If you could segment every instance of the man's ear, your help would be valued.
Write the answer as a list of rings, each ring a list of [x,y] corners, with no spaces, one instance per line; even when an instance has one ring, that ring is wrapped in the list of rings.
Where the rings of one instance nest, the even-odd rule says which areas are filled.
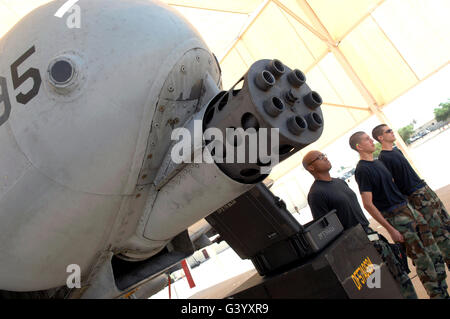
[[[308,165],[307,170],[312,173],[313,171],[314,173],[314,169],[315,170],[313,165]]]

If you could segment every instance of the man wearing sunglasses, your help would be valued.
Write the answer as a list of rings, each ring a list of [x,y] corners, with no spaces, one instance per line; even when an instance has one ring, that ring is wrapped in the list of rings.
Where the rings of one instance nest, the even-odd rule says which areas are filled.
[[[345,181],[337,178],[330,177],[330,170],[332,166],[326,155],[318,151],[314,150],[306,154],[302,162],[305,169],[313,176],[315,180],[308,194],[308,202],[314,219],[318,219],[325,215],[332,210],[336,208],[336,214],[345,229],[361,224],[393,276],[398,281],[402,293],[405,298],[412,299],[418,299],[413,286],[408,276],[409,269],[405,267],[393,251],[396,247],[392,247],[386,239],[381,235],[370,229],[369,224],[360,206],[356,195],[350,188]]]
[[[397,186],[402,193],[408,197],[409,204],[419,211],[427,221],[438,246],[441,251],[448,269],[450,262],[450,227],[449,216],[442,202],[431,188],[418,176],[400,150],[393,147],[396,138],[392,129],[385,124],[382,124],[375,127],[372,132],[372,137],[382,144],[382,150],[380,153],[379,158],[385,165],[391,173]]]
[[[361,131],[353,134],[349,140],[350,147],[359,153],[360,158],[355,171],[355,178],[358,184],[364,206],[374,219],[388,231],[393,241],[404,243],[407,254],[412,260],[416,268],[417,274],[430,298],[450,299],[447,290],[445,267],[441,253],[430,230],[428,223],[420,213],[408,204],[406,197],[402,194],[394,183],[392,175],[381,161],[372,159],[375,146],[369,135]]]

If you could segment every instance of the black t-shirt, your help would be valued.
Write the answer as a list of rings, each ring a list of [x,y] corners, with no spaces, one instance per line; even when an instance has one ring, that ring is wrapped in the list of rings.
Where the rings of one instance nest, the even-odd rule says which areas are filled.
[[[376,208],[381,212],[385,211],[392,207],[406,202],[406,198],[401,193],[393,182],[391,174],[381,161],[377,160],[372,161],[360,160],[356,166],[355,177],[359,187],[360,193],[367,192],[372,192],[372,201]]]
[[[326,181],[316,180],[313,184],[308,194],[308,203],[310,206],[314,219],[318,219],[334,209],[337,210],[336,214],[344,228],[345,229],[361,224],[365,229],[369,224],[360,206],[355,193],[350,188],[345,181],[336,178],[332,178],[332,181]]]
[[[408,196],[416,190],[416,187],[425,185],[424,181],[418,176],[400,150],[395,148],[391,151],[382,150],[380,153],[379,158],[388,169],[391,173],[394,179],[394,182],[402,193]]]

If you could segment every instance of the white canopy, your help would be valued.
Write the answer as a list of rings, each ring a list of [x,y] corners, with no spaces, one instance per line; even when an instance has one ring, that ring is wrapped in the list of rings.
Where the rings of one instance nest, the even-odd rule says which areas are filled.
[[[445,0],[246,0],[163,0],[181,12],[198,30],[219,60],[222,68],[224,89],[228,89],[241,77],[254,61],[265,58],[277,58],[291,68],[300,68],[306,75],[308,85],[322,96],[325,127],[322,137],[316,143],[280,164],[273,173],[275,179],[300,164],[303,153],[312,148],[319,149],[323,148],[374,114],[383,122],[389,122],[382,112],[383,107],[449,64],[450,50],[450,1]],[[34,8],[52,0],[0,0],[0,38],[21,18]]]

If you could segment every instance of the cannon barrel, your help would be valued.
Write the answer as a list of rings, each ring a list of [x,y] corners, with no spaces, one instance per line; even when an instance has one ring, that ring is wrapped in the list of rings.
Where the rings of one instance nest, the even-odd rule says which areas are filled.
[[[228,92],[222,91],[208,105],[203,121],[205,131],[212,128],[220,130],[224,140],[216,142],[211,148],[212,154],[217,164],[226,175],[241,183],[252,184],[263,180],[268,174],[273,166],[291,156],[296,152],[314,142],[322,135],[324,121],[320,107],[322,100],[319,94],[311,90],[307,84],[305,75],[298,69],[291,70],[280,61],[276,60],[260,60],[254,63],[243,77]],[[219,150],[221,157],[217,156]],[[206,142],[211,143],[212,139]],[[243,86],[237,89],[239,85]]]
[[[159,191],[155,201],[147,205],[151,210],[143,232],[145,238],[155,241],[166,241],[188,227],[193,223],[203,218],[250,189],[268,175],[272,167],[318,139],[323,131],[323,119],[320,105],[322,101],[319,94],[311,90],[306,84],[304,74],[298,70],[291,70],[278,60],[261,60],[254,63],[243,77],[228,91],[218,92],[208,103],[183,126],[191,135],[189,151],[183,153],[181,166],[173,166],[173,154],[179,154],[175,144],[168,153],[155,182]],[[205,161],[205,153],[210,157],[210,161]],[[242,82],[242,88],[237,89],[237,85]]]

